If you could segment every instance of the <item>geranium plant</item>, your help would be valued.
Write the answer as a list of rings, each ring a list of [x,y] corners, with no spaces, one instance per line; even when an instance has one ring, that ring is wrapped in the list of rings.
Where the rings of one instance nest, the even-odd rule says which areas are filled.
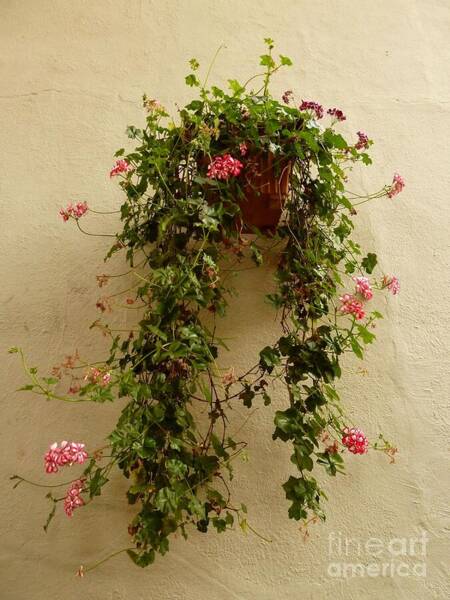
[[[117,334],[103,321],[100,328],[112,338],[109,358],[102,364],[90,365],[75,354],[56,367],[50,377],[40,377],[36,368],[28,368],[19,348],[30,382],[23,388],[46,398],[71,402],[109,402],[123,397],[125,404],[116,427],[100,450],[86,449],[81,442],[67,441],[52,444],[45,456],[45,471],[53,475],[61,469],[74,473],[71,485],[62,494],[48,493],[52,508],[46,528],[61,501],[68,516],[102,493],[113,468],[118,468],[130,482],[126,500],[137,508],[129,529],[131,541],[127,553],[138,566],[146,566],[168,550],[170,536],[178,531],[186,538],[190,529],[224,531],[237,525],[247,528],[247,507],[232,499],[232,474],[235,461],[247,447],[247,440],[232,438],[227,428],[233,406],[271,405],[272,381],[285,388],[285,406],[274,413],[274,453],[284,441],[292,450],[293,473],[283,485],[290,517],[297,520],[324,519],[323,504],[325,495],[314,474],[322,469],[331,477],[343,471],[345,453],[366,454],[371,447],[385,452],[392,458],[396,450],[381,436],[372,442],[346,418],[336,386],[346,351],[362,359],[365,345],[373,343],[375,322],[382,316],[370,306],[373,295],[383,290],[398,294],[398,279],[391,275],[374,275],[378,260],[373,252],[365,254],[351,237],[357,206],[369,200],[394,197],[405,186],[400,174],[374,194],[365,197],[345,190],[349,171],[357,163],[372,164],[368,152],[372,141],[360,130],[350,142],[337,130],[346,117],[340,109],[297,98],[287,90],[279,100],[270,96],[269,83],[275,72],[292,63],[286,56],[274,57],[272,40],[266,39],[267,50],[260,62],[263,71],[243,83],[231,79],[227,91],[200,81],[198,62],[192,58],[186,83],[199,93],[180,111],[175,122],[158,102],[144,96],[145,128],[128,127],[128,136],[137,142],[132,153],[120,148],[109,176],[117,178],[125,196],[120,211],[122,225],[106,258],[121,251],[129,265],[127,276],[134,278],[130,291],[124,292],[124,303],[132,305],[140,315],[135,330]],[[252,368],[243,372],[221,369],[220,355],[228,349],[216,333],[215,320],[225,315],[231,288],[225,273],[239,269],[240,262],[251,257],[256,267],[263,263],[268,246],[279,255],[272,293],[267,297],[280,323],[280,339],[262,348]],[[87,202],[77,202],[61,210],[62,219],[79,225],[90,211]],[[112,301],[105,293],[96,304],[106,314]],[[103,289],[108,284],[109,276],[103,273],[96,278]],[[16,485],[28,480],[15,474]]]

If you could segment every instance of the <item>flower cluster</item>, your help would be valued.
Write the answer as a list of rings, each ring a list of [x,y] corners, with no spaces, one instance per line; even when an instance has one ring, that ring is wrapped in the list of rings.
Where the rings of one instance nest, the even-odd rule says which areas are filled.
[[[397,277],[393,276],[390,276],[386,275],[383,279],[382,283],[383,287],[388,289],[392,294],[392,295],[396,295],[399,293],[400,289],[400,283]]]
[[[368,278],[363,276],[358,277],[353,277],[354,283],[355,281],[356,293],[360,294],[365,300],[369,300],[373,298],[373,293],[370,282]]]
[[[98,384],[102,386],[107,386],[111,381],[111,372],[103,372],[96,368],[90,368],[84,379],[89,382],[94,384]]]
[[[84,501],[81,495],[84,485],[85,480],[81,479],[73,481],[69,488],[64,499],[64,510],[67,516],[70,517],[72,516],[74,510],[79,507],[84,505]]]
[[[88,206],[87,202],[80,202],[74,205],[71,202],[65,209],[61,209],[59,213],[63,219],[66,223],[70,217],[77,219],[81,218],[88,210]]]
[[[49,451],[44,455],[45,471],[48,473],[56,473],[60,467],[68,465],[70,466],[75,463],[82,464],[87,459],[88,455],[84,448],[86,444],[74,442],[62,441],[60,445],[55,442],[50,446]]]
[[[289,104],[291,99],[293,96],[293,91],[291,90],[286,90],[282,95],[282,99],[284,103]]]
[[[226,155],[214,157],[208,167],[207,176],[210,178],[222,180],[228,180],[232,176],[238,176],[243,168],[243,164],[239,160],[234,158],[229,154],[224,154]]]
[[[335,108],[331,108],[327,110],[327,114],[334,117],[339,121],[344,121],[346,120],[346,116],[343,114],[342,110]]]
[[[116,176],[121,174],[128,173],[134,170],[133,166],[132,166],[124,159],[118,159],[110,172],[110,177]]]
[[[367,453],[369,443],[367,438],[361,430],[357,428],[350,428],[346,427],[343,431],[342,443],[351,453],[356,454],[363,454]]]
[[[405,186],[405,182],[403,178],[400,174],[396,173],[395,173],[393,177],[393,181],[391,186],[387,194],[389,198],[391,198],[399,194],[403,190]]]
[[[315,114],[317,119],[321,119],[324,115],[324,111],[323,106],[313,101],[308,101],[302,100],[302,102],[299,107],[299,110],[303,111],[304,110],[310,110],[314,111]]]
[[[361,131],[358,131],[357,134],[358,138],[358,142],[355,145],[355,149],[359,150],[366,149],[369,147],[369,140],[368,135]]]
[[[161,115],[165,113],[165,108],[160,102],[155,99],[148,98],[145,94],[143,97],[143,105],[146,111],[150,114]]]
[[[345,294],[339,298],[342,304],[339,309],[342,314],[350,314],[354,316],[358,320],[362,320],[365,316],[365,312],[363,308],[363,304],[352,295],[348,294]]]

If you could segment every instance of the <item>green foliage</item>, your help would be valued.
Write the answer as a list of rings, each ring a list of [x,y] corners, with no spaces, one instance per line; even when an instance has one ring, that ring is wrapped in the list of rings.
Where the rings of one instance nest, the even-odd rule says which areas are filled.
[[[150,107],[144,129],[129,126],[126,134],[138,144],[132,152],[117,151],[134,169],[120,181],[125,197],[120,211],[122,227],[108,256],[122,250],[132,272],[138,274],[136,297],[141,307],[137,331],[112,336],[111,353],[103,367],[114,374],[107,386],[96,381],[83,382],[77,399],[98,402],[127,398],[117,424],[109,437],[109,460],[101,453],[92,457],[83,474],[88,498],[99,496],[113,466],[118,466],[130,483],[126,499],[137,510],[129,529],[134,549],[128,549],[129,558],[143,568],[168,551],[170,536],[178,531],[185,537],[190,527],[206,533],[212,526],[219,534],[233,527],[235,520],[245,529],[247,507],[235,508],[229,485],[234,460],[242,454],[247,442],[228,435],[228,413],[237,401],[249,408],[258,402],[270,405],[269,381],[281,381],[286,389],[286,407],[275,412],[273,438],[292,445],[291,461],[296,472],[283,486],[292,519],[324,518],[322,505],[325,495],[312,473],[321,467],[331,477],[344,470],[341,451],[330,452],[323,440],[325,432],[339,439],[346,422],[335,385],[341,374],[341,358],[347,350],[362,358],[364,347],[375,339],[369,328],[380,315],[375,313],[362,322],[340,313],[336,299],[352,274],[372,273],[378,261],[372,252],[360,260],[361,248],[352,240],[354,206],[345,193],[346,169],[356,161],[369,162],[367,155],[357,152],[333,127],[319,128],[313,118],[269,95],[269,80],[279,68],[293,64],[288,57],[280,55],[278,64],[272,54],[274,43],[269,37],[259,64],[264,67],[261,90],[252,88],[234,79],[228,79],[230,93],[217,87],[202,87],[196,74],[200,64],[192,58],[186,85],[199,88],[199,97],[180,110],[178,123],[166,122],[165,109]],[[278,340],[262,349],[253,368],[241,375],[224,377],[215,361],[226,342],[217,337],[215,320],[225,314],[232,289],[227,276],[248,255],[257,267],[264,263],[266,232],[258,232],[251,244],[245,243],[239,223],[240,201],[246,195],[246,177],[218,181],[208,177],[209,158],[227,153],[248,163],[260,153],[274,155],[275,169],[284,164],[290,165],[290,188],[282,219],[273,238],[279,254],[275,290],[267,298],[277,311],[283,332]],[[23,388],[54,399],[58,378],[42,378],[24,363],[31,382]],[[245,142],[249,155],[241,156],[240,145]],[[207,325],[206,313],[215,325]]]

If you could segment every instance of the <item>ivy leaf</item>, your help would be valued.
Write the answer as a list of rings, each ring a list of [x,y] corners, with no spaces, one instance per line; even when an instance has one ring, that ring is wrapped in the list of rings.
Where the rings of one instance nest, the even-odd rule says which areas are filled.
[[[280,364],[280,356],[279,351],[275,348],[267,346],[262,350],[260,352],[260,362],[261,366],[265,368],[270,374],[274,367]]]
[[[368,330],[365,326],[358,324],[357,327],[360,336],[362,340],[365,344],[369,344],[373,342],[376,338],[375,334],[374,334]]]
[[[185,77],[185,84],[191,87],[198,87],[200,86],[200,82],[195,74],[191,73],[193,74],[190,74]]]
[[[135,564],[143,568],[154,562],[155,558],[155,553],[153,549],[144,552],[138,553],[133,550],[128,549],[127,552],[128,555]]]
[[[292,61],[289,57],[281,55],[279,56],[281,64],[281,65],[288,66],[292,66]]]
[[[330,129],[327,129],[323,135],[324,141],[329,147],[333,147],[335,148],[344,150],[344,149],[348,148],[348,144],[341,134],[335,133]]]
[[[318,143],[315,137],[311,132],[307,131],[302,131],[297,134],[298,138],[299,137],[305,140],[305,141],[310,149],[314,152],[319,152],[320,148]]]
[[[200,66],[198,60],[194,58],[192,58],[191,60],[190,58],[189,64],[192,70],[194,71],[198,70],[199,66]]]
[[[265,66],[271,69],[275,67],[275,63],[273,59],[270,55],[266,54],[267,55],[262,55],[260,58],[260,64],[261,66]]]
[[[245,89],[237,80],[233,79],[229,79],[228,81],[229,87],[232,91],[234,96],[240,96],[245,90]]]
[[[377,258],[376,254],[372,253],[368,253],[366,257],[362,260],[362,266],[368,274],[371,274],[377,264]]]

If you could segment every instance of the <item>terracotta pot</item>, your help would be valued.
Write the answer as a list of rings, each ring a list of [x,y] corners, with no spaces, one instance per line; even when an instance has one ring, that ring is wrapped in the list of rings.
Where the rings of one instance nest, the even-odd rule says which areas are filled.
[[[289,190],[289,185],[292,166],[292,161],[278,159],[270,152],[265,153],[261,152],[248,158],[245,162],[245,167],[240,177],[244,198],[236,198],[241,210],[241,215],[236,220],[236,226],[246,232],[252,231],[254,227],[265,232],[274,232],[280,219],[284,202]],[[217,201],[217,193],[208,190],[207,194],[208,202],[212,203]],[[199,161],[199,166],[203,171],[210,161],[205,157]]]
[[[280,161],[271,153],[259,153],[253,157],[247,165],[244,173],[245,183],[243,188],[245,199],[240,199],[239,203],[241,210],[241,219],[245,231],[255,227],[263,231],[274,231],[280,219],[284,202],[289,190],[289,185],[292,166],[292,162],[285,159]]]

